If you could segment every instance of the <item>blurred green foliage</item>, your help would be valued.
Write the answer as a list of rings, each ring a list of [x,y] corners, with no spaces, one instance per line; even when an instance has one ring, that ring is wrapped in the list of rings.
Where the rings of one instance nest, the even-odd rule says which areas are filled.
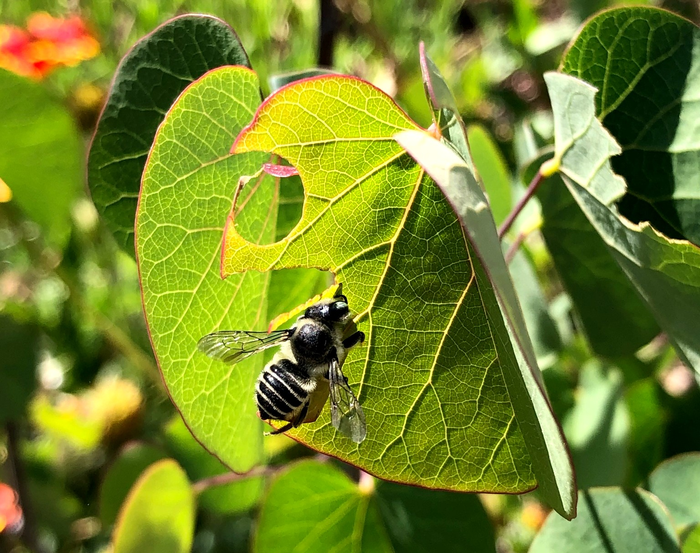
[[[199,553],[286,549],[258,532],[266,525],[288,525],[279,535],[293,536],[299,490],[287,487],[282,474],[271,483],[270,475],[296,459],[315,454],[283,437],[265,442],[266,465],[249,477],[216,480],[229,472],[190,435],[165,392],[144,323],[136,263],[115,240],[85,191],[80,166],[117,64],[135,42],[174,15],[193,12],[212,14],[233,25],[266,92],[268,79],[280,73],[305,70],[316,65],[321,2],[310,0],[130,0],[110,1],[0,0],[0,24],[23,25],[30,14],[43,9],[58,17],[79,12],[102,45],[100,55],[79,65],[58,69],[41,82],[30,82],[0,70],[0,99],[34,102],[0,120],[0,176],[15,194],[13,202],[0,204],[0,417],[5,430],[0,439],[0,479],[18,489],[25,515],[23,532],[0,532],[0,551],[48,553],[95,553],[108,551],[115,519],[137,525],[153,513],[137,497],[169,505],[187,522],[174,532],[177,546]],[[696,495],[682,493],[684,482],[697,480],[697,458],[689,455],[657,465],[674,455],[700,450],[700,392],[695,375],[679,361],[665,334],[654,337],[655,323],[639,318],[622,333],[618,319],[600,314],[608,304],[589,303],[585,312],[577,283],[594,289],[617,279],[581,274],[580,239],[569,247],[559,229],[589,230],[567,216],[546,220],[540,233],[541,218],[561,206],[551,197],[532,202],[509,236],[509,242],[525,240],[511,269],[554,409],[566,432],[579,474],[579,486],[619,485],[647,487],[664,501],[664,493],[680,499],[671,509],[684,550],[699,547]],[[388,92],[421,126],[431,124],[418,63],[418,44],[420,40],[448,81],[477,148],[472,151],[500,220],[508,213],[533,174],[526,169],[553,137],[552,117],[542,73],[558,68],[566,45],[586,18],[598,10],[627,3],[607,0],[461,2],[336,0],[328,3],[334,16],[333,70],[362,77]],[[380,483],[340,462],[326,460],[322,473],[340,490],[330,502],[312,477],[304,499],[313,512],[315,500],[340,518],[339,549],[354,531],[346,509],[368,516],[363,538],[395,551],[427,551],[430,532],[442,532],[459,552],[477,534],[483,549],[526,552],[548,514],[534,493],[526,497],[447,498],[472,515],[453,523],[448,516],[420,519],[417,498],[431,499],[430,491],[414,495],[394,484]],[[587,497],[578,525],[587,533],[595,507],[614,513],[641,513],[657,519],[667,551],[674,550],[673,523],[646,491],[610,496],[596,490]],[[634,2],[668,8],[699,24],[700,9],[694,0]],[[532,550],[537,551],[561,538],[560,520],[551,518]],[[552,260],[557,248],[572,256],[567,268]],[[118,552],[143,547],[120,542]],[[192,521],[190,536],[177,534]],[[307,461],[289,470],[299,471],[316,461]],[[190,508],[190,494],[196,494],[196,512]],[[419,540],[405,541],[415,531],[422,532]],[[636,310],[637,296],[624,300]],[[375,486],[377,500],[365,499]],[[284,509],[271,512],[278,499]],[[315,520],[304,522],[314,532]]]

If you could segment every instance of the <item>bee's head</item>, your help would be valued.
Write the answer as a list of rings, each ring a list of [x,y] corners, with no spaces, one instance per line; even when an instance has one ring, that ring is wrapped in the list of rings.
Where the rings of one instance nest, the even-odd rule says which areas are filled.
[[[330,299],[319,302],[308,308],[305,313],[304,317],[328,323],[340,322],[347,318],[350,312],[346,296],[340,295]]]

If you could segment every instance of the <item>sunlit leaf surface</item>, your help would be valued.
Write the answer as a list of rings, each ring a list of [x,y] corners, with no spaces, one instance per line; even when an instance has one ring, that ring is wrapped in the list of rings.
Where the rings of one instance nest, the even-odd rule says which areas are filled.
[[[269,245],[256,245],[243,238],[234,224],[228,224],[222,268],[225,277],[243,271],[266,271],[295,266],[315,267],[333,271],[357,316],[358,327],[368,336],[364,345],[353,350],[343,368],[366,413],[368,437],[359,447],[334,431],[327,409],[317,422],[289,433],[314,448],[349,461],[383,478],[433,487],[466,490],[525,491],[534,485],[529,456],[504,383],[502,364],[512,362],[498,357],[494,335],[484,310],[481,287],[485,285],[474,273],[470,250],[458,220],[442,193],[392,137],[400,130],[418,128],[387,96],[363,81],[347,77],[321,77],[292,84],[269,98],[260,108],[253,123],[237,139],[234,152],[265,151],[280,155],[299,170],[306,196],[301,220],[284,239]]]
[[[255,553],[278,552],[284,543],[284,551],[313,553],[370,551],[374,552],[417,553],[436,551],[447,553],[464,551],[467,542],[471,553],[495,553],[493,529],[478,498],[472,495],[429,490],[368,479],[362,480],[359,485],[334,466],[311,461],[304,461],[291,467],[274,480],[262,508],[254,546]]]
[[[145,312],[154,349],[170,395],[197,438],[234,470],[246,471],[262,459],[262,430],[252,397],[253,384],[263,365],[263,356],[255,356],[234,367],[209,359],[197,351],[196,343],[204,335],[220,329],[265,329],[267,324],[267,289],[270,275],[252,272],[222,281],[218,272],[223,229],[239,176],[255,174],[267,156],[260,154],[229,156],[228,151],[237,132],[250,120],[259,101],[257,77],[249,70],[239,67],[216,69],[192,85],[172,108],[159,131],[145,171],[137,219],[137,251]],[[244,197],[245,208],[238,222],[240,230],[255,239],[270,241],[274,238],[277,209],[276,189],[271,180],[266,179],[258,184],[252,183],[249,190],[255,192]]]
[[[193,539],[195,518],[195,504],[193,492],[184,472],[172,458],[156,462],[144,471],[131,489],[123,506],[119,513],[112,540],[114,553],[139,553],[146,551],[153,553],[189,553]]]

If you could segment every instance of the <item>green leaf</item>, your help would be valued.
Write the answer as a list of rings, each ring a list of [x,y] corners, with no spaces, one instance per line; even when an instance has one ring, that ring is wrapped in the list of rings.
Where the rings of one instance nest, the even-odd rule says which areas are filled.
[[[424,486],[462,490],[526,491],[534,484],[525,443],[508,398],[502,366],[482,304],[481,287],[472,270],[469,251],[459,222],[437,187],[392,138],[399,129],[417,128],[386,95],[359,79],[338,76],[316,78],[289,85],[272,96],[260,107],[253,122],[236,140],[235,152],[266,151],[280,155],[298,169],[307,195],[301,220],[286,238],[260,247],[245,240],[232,223],[228,223],[222,267],[224,277],[240,271],[261,271],[300,266],[331,270],[342,285],[367,341],[350,353],[343,369],[362,404],[367,418],[368,438],[358,446],[335,432],[326,409],[316,423],[304,425],[288,434],[315,449],[350,462],[380,477]]]
[[[0,424],[23,416],[26,412],[27,403],[37,385],[36,378],[36,372],[39,336],[39,329],[34,325],[17,321],[12,317],[6,314],[0,314],[0,350],[2,354],[0,358]]]
[[[253,550],[257,553],[277,552],[283,543],[285,551],[325,552],[332,551],[394,552],[399,553],[439,551],[446,553],[463,551],[465,542],[469,542],[469,552],[495,552],[493,529],[479,500],[473,495],[434,491],[382,482],[375,483],[371,477],[363,475],[359,485],[349,479],[345,473],[328,463],[323,464],[313,461],[304,461],[294,465],[275,479],[261,511]]]
[[[139,41],[121,61],[113,81],[110,93],[93,137],[88,160],[88,181],[93,201],[122,248],[132,255],[134,221],[142,173],[156,132],[173,102],[188,85],[210,70],[225,65],[249,66],[248,58],[235,32],[224,22],[214,17],[201,15],[185,15],[170,20]]]
[[[267,325],[267,293],[269,274],[249,273],[222,281],[218,272],[222,234],[239,176],[255,174],[267,156],[259,154],[228,156],[230,146],[238,132],[251,118],[259,100],[259,90],[255,73],[241,67],[215,69],[192,84],[172,107],[159,130],[145,170],[138,211],[136,243],[145,313],[155,353],[170,395],[194,434],[209,450],[237,472],[245,472],[262,459],[262,427],[256,415],[252,392],[255,379],[263,367],[263,356],[255,356],[233,367],[207,358],[197,351],[197,342],[204,335],[220,329],[264,329]],[[267,178],[243,193],[246,206],[237,221],[240,231],[263,241],[272,241],[275,232],[277,181]]]
[[[688,366],[700,372],[700,335],[697,331],[697,315],[700,311],[700,249],[689,242],[669,239],[658,233],[647,223],[635,225],[620,217],[613,203],[624,193],[624,181],[612,173],[609,158],[619,152],[619,147],[595,118],[594,109],[595,89],[579,80],[563,74],[547,73],[545,77],[549,90],[555,118],[556,156],[562,161],[560,171],[569,190],[590,222],[612,252],[614,257],[645,300],[660,326],[669,336],[679,355]]]
[[[82,185],[83,177],[81,162],[83,154],[82,143],[73,119],[67,109],[52,96],[43,85],[0,69],[0,142],[3,146],[0,152],[0,177],[11,189],[14,200],[29,218],[40,225],[49,242],[61,248],[69,237],[71,206]]]
[[[668,508],[676,524],[681,527],[700,523],[700,453],[696,452],[676,456],[661,463],[649,477],[649,490],[657,496]]]
[[[114,553],[141,553],[145,551],[152,553],[189,553],[193,538],[195,517],[195,507],[194,494],[183,470],[170,458],[152,464],[139,478],[129,492],[126,500],[119,514],[112,539]]]
[[[496,548],[493,526],[477,496],[440,491],[435,491],[417,487],[396,485],[392,483],[382,482],[377,484],[375,496],[379,511],[396,553],[435,552],[462,552],[466,542],[470,553],[495,552]]]
[[[201,479],[230,472],[220,461],[208,453],[201,444],[196,441],[180,417],[176,415],[166,427],[165,436],[168,448],[179,463],[185,469],[190,480],[194,482]],[[198,495],[198,503],[201,508],[222,514],[236,514],[246,512],[258,503],[263,492],[265,480],[263,476],[253,476],[222,485],[212,486],[205,489]]]
[[[488,208],[488,202],[469,166],[451,150],[425,133],[412,131],[404,131],[395,138],[421,165],[435,181],[457,215],[474,255],[470,255],[483,306],[517,420],[524,435],[542,497],[559,513],[568,518],[574,517],[576,512],[575,493],[576,487],[572,464],[562,433],[545,393],[542,378],[513,285],[501,249],[494,221]]]
[[[166,456],[160,448],[143,443],[136,443],[127,446],[111,464],[105,475],[100,489],[99,502],[99,513],[103,525],[108,529],[116,521],[118,513],[129,491],[138,478],[147,467]]]
[[[486,129],[480,125],[470,125],[467,129],[469,148],[478,174],[488,197],[489,202],[496,224],[500,224],[508,215],[512,207],[511,190],[511,180],[506,163],[500,151]]]
[[[441,136],[462,158],[472,172],[476,172],[469,147],[466,126],[461,116],[455,99],[448,85],[437,67],[427,54],[424,43],[420,42],[419,52],[421,72],[424,84],[425,94],[432,111],[434,129],[439,129]]]
[[[593,351],[605,357],[614,358],[632,354],[659,333],[659,327],[649,310],[599,235],[578,206],[559,175],[555,174],[544,182],[539,188],[536,195],[540,203],[542,214],[541,231],[559,276],[574,304],[583,330]],[[546,158],[539,158],[529,166],[526,176],[532,177]]]
[[[295,71],[281,74],[273,75],[269,77],[268,81],[271,91],[274,92],[287,85],[293,82],[321,75],[326,75],[335,74],[335,72],[331,70],[322,68],[313,68],[299,71]]]
[[[575,406],[568,414],[564,421],[563,426],[574,461],[579,489],[585,489],[596,486],[623,485],[627,466],[627,443],[630,427],[629,415],[622,397],[622,376],[619,370],[603,367],[599,361],[591,360],[581,368]]]
[[[646,378],[637,381],[628,388],[625,393],[625,400],[630,417],[630,434],[628,447],[629,455],[629,469],[626,482],[630,485],[635,486],[645,481],[656,465],[663,459],[666,423],[667,416],[661,402],[662,391],[656,378]]]
[[[669,515],[661,503],[652,495],[641,489],[627,491],[616,488],[602,488],[579,492],[579,515],[572,521],[568,522],[551,513],[529,549],[529,553],[575,553],[592,552],[621,553],[633,552],[656,553],[680,553],[680,548]]]
[[[682,553],[700,553],[700,524],[695,524],[684,536],[682,542]]]
[[[571,45],[562,63],[562,71],[589,82],[600,91],[596,99],[596,114],[621,147],[622,153],[612,161],[615,172],[626,179],[628,188],[619,205],[619,212],[633,222],[649,221],[656,229],[673,238],[685,238],[700,246],[700,173],[697,169],[700,158],[700,138],[696,123],[700,115],[700,30],[691,22],[667,11],[652,8],[636,7],[606,11],[590,20]]]

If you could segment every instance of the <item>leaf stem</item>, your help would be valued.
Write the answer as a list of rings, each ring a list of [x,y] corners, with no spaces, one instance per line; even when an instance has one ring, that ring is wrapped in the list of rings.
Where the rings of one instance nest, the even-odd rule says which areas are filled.
[[[258,466],[244,473],[229,472],[201,479],[192,484],[192,489],[196,494],[200,494],[210,488],[224,485],[249,478],[260,476],[271,476],[283,468],[283,466]]]
[[[528,235],[530,231],[520,231],[513,242],[509,247],[504,257],[506,264],[509,265],[513,259],[523,242]]]
[[[522,198],[521,198],[498,230],[498,236],[501,241],[505,235],[509,230],[517,217],[534,194],[539,186],[545,178],[541,166],[540,168],[535,176],[532,180]]]

